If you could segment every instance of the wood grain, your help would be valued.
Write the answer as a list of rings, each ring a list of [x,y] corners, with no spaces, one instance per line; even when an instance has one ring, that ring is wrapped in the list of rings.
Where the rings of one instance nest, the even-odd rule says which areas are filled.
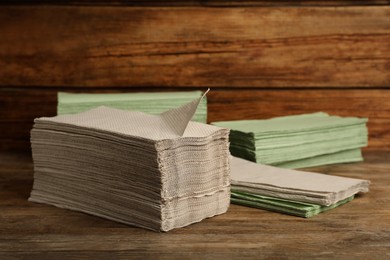
[[[216,121],[250,119],[258,119],[269,118],[279,116],[309,113],[323,111],[334,115],[345,116],[353,116],[369,118],[368,126],[369,132],[369,145],[368,149],[377,149],[390,150],[390,90],[359,90],[347,89],[333,90],[329,89],[313,90],[297,89],[295,90],[261,90],[223,91],[214,91],[210,92],[209,99],[208,120],[211,122]]]
[[[139,7],[42,6],[3,6],[0,10],[0,86],[75,87],[130,87],[238,87],[390,87],[390,6],[310,7],[258,8],[176,7],[143,8]]]
[[[304,219],[256,209],[232,205],[227,213],[168,233],[157,233],[124,225],[81,213],[26,201],[32,187],[33,167],[30,157],[17,154],[0,154],[0,258],[5,259],[130,259],[168,259],[244,259],[248,258],[265,259],[274,258],[303,259],[388,259],[390,250],[390,196],[388,190],[390,184],[389,165],[390,153],[365,152],[365,162],[312,168],[313,171],[348,177],[370,179],[372,182],[369,193],[358,196],[352,202],[309,219]]]
[[[316,6],[327,6],[370,5],[386,5],[390,3],[390,1],[386,0],[332,0],[328,1],[322,0],[249,0],[242,1],[220,0],[210,0],[206,1],[202,0],[190,0],[186,1],[182,0],[170,0],[166,1],[160,0],[145,0],[141,1],[133,0],[2,0],[0,4],[10,5],[11,4],[33,4],[35,5],[40,4],[63,5],[88,5],[111,6],[123,5],[128,6],[227,6],[231,7],[242,6]]]
[[[390,151],[390,89],[317,89],[313,90],[303,89],[221,89],[215,88],[208,95],[208,122],[227,120],[252,119],[262,119],[286,115],[308,113],[322,111],[336,115],[365,117],[369,118],[369,149],[376,150],[380,149]],[[30,88],[24,89],[11,88],[11,89],[0,89],[0,150],[30,151],[29,133],[33,123],[33,119],[42,116],[56,116],[57,94],[57,89],[34,89]],[[126,89],[121,88],[117,89],[106,88],[102,90],[98,88],[87,88],[84,92],[124,92],[145,91],[145,89],[130,88]],[[180,87],[163,90],[184,91]],[[154,92],[159,89],[149,89]],[[72,90],[84,91],[79,89]]]

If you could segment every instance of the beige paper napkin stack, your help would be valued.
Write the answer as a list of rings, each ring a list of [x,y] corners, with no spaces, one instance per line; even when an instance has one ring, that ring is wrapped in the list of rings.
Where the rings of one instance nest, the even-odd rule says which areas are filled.
[[[367,180],[349,178],[324,174],[286,169],[283,169],[271,166],[259,164],[235,157],[231,157],[231,178],[232,190],[235,192],[242,192],[250,194],[261,195],[301,202],[306,202],[326,206],[333,205],[354,195],[360,192],[368,192],[370,182]]]
[[[199,98],[190,103],[155,116],[139,112],[125,111],[112,108],[101,107],[73,115],[63,115],[49,118],[45,117],[36,119],[31,134],[31,140],[34,163],[34,184],[29,200],[83,212],[120,222],[157,231],[166,231],[193,223],[226,212],[229,205],[230,191],[228,129],[190,121],[201,99]]]

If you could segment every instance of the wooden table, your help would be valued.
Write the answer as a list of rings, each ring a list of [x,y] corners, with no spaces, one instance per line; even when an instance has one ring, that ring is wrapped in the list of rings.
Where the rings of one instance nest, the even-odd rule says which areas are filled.
[[[14,154],[0,154],[0,259],[62,259],[77,258],[90,259],[135,258],[139,259],[174,258],[220,259],[237,258],[335,258],[390,259],[390,153],[380,152],[365,152],[366,162],[318,167],[310,170],[343,176],[370,179],[372,183],[370,192],[359,196],[351,202],[341,207],[324,213],[310,219],[305,219],[231,204],[228,213],[167,233],[156,233],[138,228],[131,227],[85,214],[27,201],[33,180],[33,165],[30,155]]]

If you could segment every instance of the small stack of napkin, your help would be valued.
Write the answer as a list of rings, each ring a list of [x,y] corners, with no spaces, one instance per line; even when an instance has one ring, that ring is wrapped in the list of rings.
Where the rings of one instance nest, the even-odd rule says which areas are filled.
[[[367,192],[369,187],[370,182],[366,180],[355,179],[330,175],[279,168],[271,166],[254,163],[240,158],[232,157],[230,162],[231,168],[232,202],[237,204],[265,209],[303,217],[310,217],[348,202],[352,200],[355,194],[359,192]]]
[[[193,223],[226,212],[230,203],[229,130],[218,127],[190,121],[201,99],[201,97],[181,107],[167,111],[159,115],[151,115],[140,112],[127,111],[104,107],[96,108],[79,114],[37,118],[31,133],[32,152],[34,163],[34,183],[29,201],[50,204],[58,207],[76,210],[116,221],[157,231],[166,231]]]
[[[234,121],[214,122],[213,125],[229,128],[231,129],[230,138],[231,143],[230,148],[232,155],[255,162],[273,165],[286,168],[301,168],[336,163],[363,161],[360,148],[367,145],[368,134],[366,125],[367,119],[363,118],[331,116],[325,113],[320,112],[318,113],[281,117],[265,120],[246,120]]]
[[[100,106],[104,106],[126,110],[133,110],[156,115],[168,110],[178,107],[202,96],[202,91],[191,91],[187,92],[182,92],[130,93],[95,93],[91,94],[83,93],[58,93],[57,115],[68,114],[74,114],[86,111]],[[203,98],[192,120],[198,122],[206,123],[207,119],[207,102],[206,98]]]

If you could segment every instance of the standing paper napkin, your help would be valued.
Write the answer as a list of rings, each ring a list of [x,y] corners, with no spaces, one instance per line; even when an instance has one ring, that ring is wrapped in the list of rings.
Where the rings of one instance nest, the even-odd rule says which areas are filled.
[[[190,121],[202,99],[199,98],[176,109],[170,110],[159,115],[151,115],[140,112],[127,111],[104,107],[96,108],[79,114],[58,116],[49,118],[45,117],[36,119],[31,134],[32,151],[34,162],[34,184],[29,200],[83,212],[120,222],[157,231],[166,231],[191,224],[227,211],[230,199],[229,153],[228,140],[229,130],[222,128]]]

